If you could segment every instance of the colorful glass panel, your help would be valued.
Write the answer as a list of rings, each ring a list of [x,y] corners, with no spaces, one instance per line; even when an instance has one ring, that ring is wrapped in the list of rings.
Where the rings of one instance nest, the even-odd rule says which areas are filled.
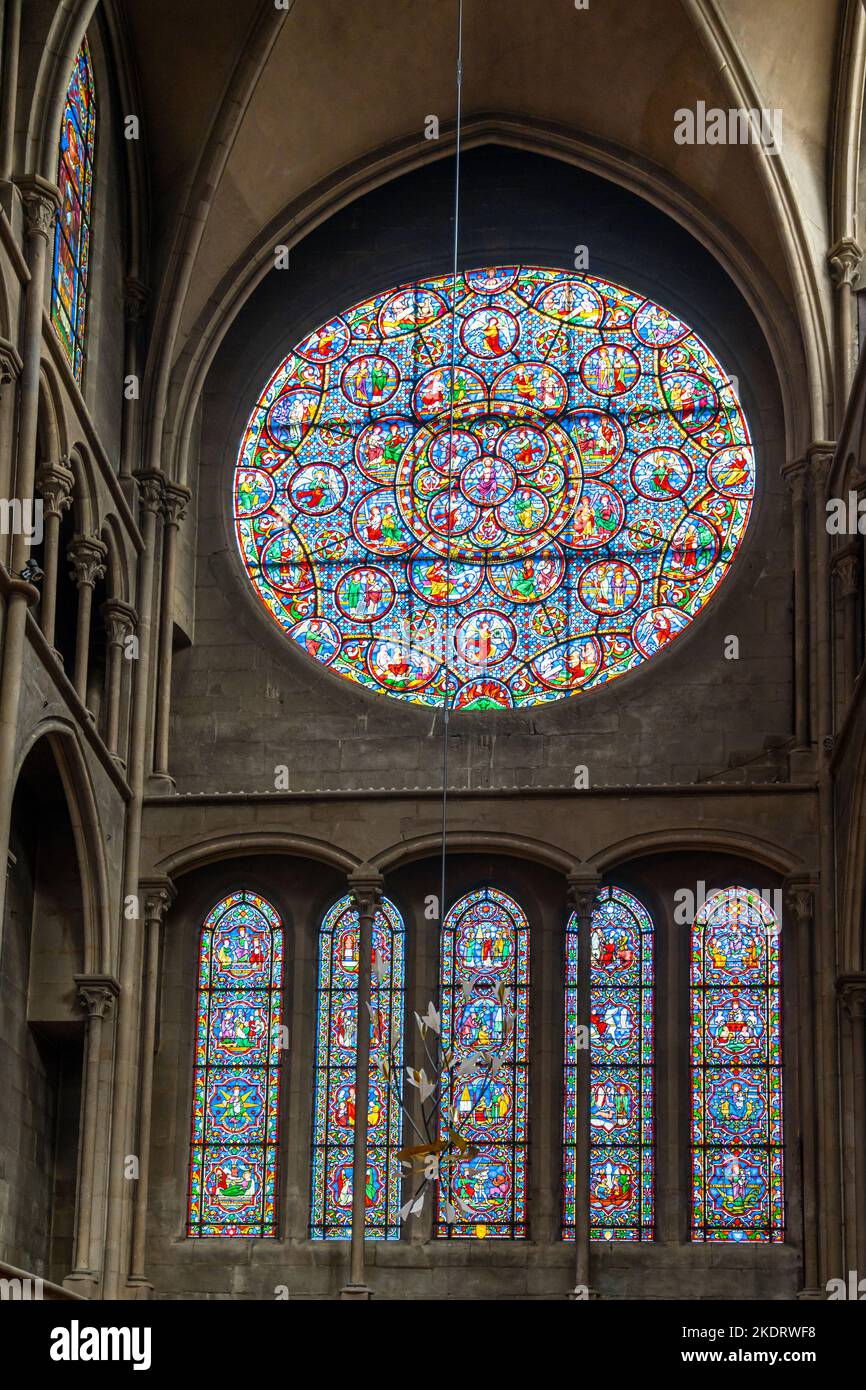
[[[691,958],[692,1180],[692,1240],[778,1242],[784,1239],[783,1196],[781,1032],[780,1017],[780,922],[769,904],[755,891],[735,887],[711,893],[696,915],[692,930]]]
[[[452,1145],[441,1158],[437,1219],[439,1237],[522,1238],[526,1233],[527,1119],[528,1095],[529,930],[524,912],[511,897],[490,887],[467,894],[450,909],[443,926],[441,960],[441,1037],[446,1054],[453,1050],[454,1064],[440,1096],[440,1138],[448,1138],[453,1129],[476,1150],[473,1157],[461,1158]],[[480,1053],[498,1055],[502,1065],[480,1077],[458,1073],[459,1064]],[[463,1219],[446,1222],[444,1201],[463,1203]],[[515,1014],[513,1030],[504,1048],[507,1012]]]
[[[349,895],[330,908],[320,930],[311,1227],[312,1239],[349,1239],[351,1232],[357,1019],[359,917]],[[399,1240],[401,1172],[396,1154],[401,1142],[400,1092],[403,1054],[404,924],[392,902],[382,899],[373,920],[373,952],[370,1073],[368,1111],[368,1150],[365,1238]],[[379,1070],[379,1060],[390,1056],[393,1064],[389,1086]]]
[[[200,941],[197,1023],[189,1202],[188,1235],[198,1237],[275,1237],[277,1217],[276,1201],[283,932],[278,914],[264,898],[245,890],[228,896],[218,903],[203,924]]]
[[[86,38],[78,53],[67,93],[62,122],[58,168],[58,182],[61,200],[55,235],[51,299],[51,319],[63,346],[76,380],[80,385],[83,375],[87,288],[90,252],[94,148],[96,117],[96,106],[92,64]]]
[[[251,582],[272,617],[308,656],[372,691],[427,705],[482,709],[538,705],[599,686],[650,659],[688,626],[722,582],[745,531],[754,494],[755,464],[749,429],[731,381],[705,343],[669,310],[598,276],[512,266],[466,271],[456,281],[441,277],[404,285],[353,306],[308,334],[275,370],[250,416],[236,463],[234,506],[238,545]]]
[[[653,959],[653,923],[646,909],[633,895],[617,887],[606,887],[598,896],[591,920],[590,1034],[590,1238],[596,1240],[652,1240],[654,1224]],[[574,1240],[576,1199],[575,1160],[577,1100],[578,1020],[578,918],[572,913],[567,926],[566,943],[563,1239]]]

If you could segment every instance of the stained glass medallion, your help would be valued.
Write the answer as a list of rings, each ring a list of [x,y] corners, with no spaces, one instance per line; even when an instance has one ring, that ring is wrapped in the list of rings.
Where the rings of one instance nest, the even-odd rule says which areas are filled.
[[[200,938],[197,1022],[189,1198],[188,1235],[199,1237],[276,1236],[276,1200],[283,933],[278,915],[266,900],[250,891],[229,895],[214,907],[203,925]]]
[[[631,894],[618,887],[606,887],[598,896],[590,923],[590,1238],[594,1240],[652,1240],[654,1225],[653,990],[654,972],[653,923],[645,907]],[[566,931],[564,1162],[563,1183],[563,1239],[574,1240],[577,1194],[575,1172],[578,1045],[578,918],[572,913]]]
[[[692,1178],[692,1239],[698,1241],[782,1242],[784,1238],[780,984],[780,924],[770,904],[756,891],[735,887],[711,893],[696,915],[692,930],[691,964]]]
[[[359,917],[349,895],[335,904],[325,916],[320,930],[311,1220],[311,1238],[347,1240],[351,1233],[357,1020]],[[365,1189],[366,1239],[400,1239],[401,1170],[396,1155],[401,1142],[402,1026],[404,975],[404,924],[394,904],[382,898],[373,920],[373,954],[378,964],[371,977],[372,1012],[368,1112],[368,1158]],[[383,1077],[378,1063],[390,1056],[393,1066],[390,1082]]]
[[[440,1237],[521,1238],[526,1235],[529,985],[529,926],[523,911],[511,896],[487,887],[465,895],[449,910],[443,927],[441,949],[441,1034],[444,1051],[454,1053],[454,1065],[440,1097],[440,1139],[455,1133],[471,1148],[464,1158],[451,1145],[441,1157],[438,1191],[437,1232]],[[476,1078],[460,1066],[477,1053],[498,1053],[503,1063],[495,1073]],[[461,1203],[462,1219],[448,1223],[443,1203]],[[506,1011],[514,1014],[514,1027],[506,1048]]]
[[[58,184],[61,202],[55,234],[51,300],[51,318],[78,383],[83,379],[84,341],[89,269],[96,104],[90,52],[86,38],[78,53],[67,93],[62,122],[58,168]]]
[[[755,493],[755,461],[749,428],[730,379],[704,342],[672,312],[619,285],[586,274],[512,266],[466,271],[453,287],[449,276],[414,282],[357,304],[308,334],[278,367],[251,413],[238,456],[233,489],[237,540],[250,581],[274,620],[309,656],[365,689],[422,704],[483,710],[538,705],[597,687],[639,666],[675,640],[715,594],[743,538]],[[452,370],[452,329],[458,349]]]

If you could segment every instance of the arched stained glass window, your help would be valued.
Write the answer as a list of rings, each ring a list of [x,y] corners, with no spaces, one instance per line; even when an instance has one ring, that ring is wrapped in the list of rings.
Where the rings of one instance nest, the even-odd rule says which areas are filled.
[[[279,916],[266,899],[246,890],[227,896],[216,905],[203,924],[200,940],[197,1023],[190,1177],[188,1235],[197,1237],[276,1236],[276,1204],[283,931]]]
[[[474,1156],[461,1158],[451,1145],[441,1159],[437,1232],[440,1237],[519,1238],[526,1236],[526,1205],[529,1003],[529,926],[523,911],[509,895],[487,887],[464,896],[450,909],[443,926],[441,952],[441,1031],[443,1048],[455,1054],[448,1085],[443,1087],[440,1110],[440,1138],[447,1138],[453,1129],[476,1150]],[[500,1055],[502,1065],[491,1076],[489,1067],[481,1078],[458,1072],[459,1064],[477,1053]],[[465,1218],[448,1223],[443,1203],[460,1200]],[[515,1013],[514,1027],[505,1049],[506,1011]]]
[[[784,1238],[783,1207],[782,1094],[780,1007],[780,922],[769,904],[755,891],[735,887],[711,893],[694,918],[691,953],[692,1157],[692,1238],[697,1241],[781,1242]]]
[[[318,993],[311,1227],[312,1239],[348,1239],[351,1233],[357,1022],[359,917],[349,895],[334,905],[323,919],[319,940]],[[365,1235],[367,1239],[400,1239],[401,1169],[396,1155],[401,1143],[400,1089],[402,1082],[404,962],[405,933],[402,918],[390,900],[382,899],[373,920],[373,952],[379,963],[371,977],[372,1008],[370,1022],[371,1033]],[[392,1056],[390,1085],[380,1073],[379,1060]]]
[[[654,1224],[653,993],[654,976],[653,923],[644,905],[622,888],[607,887],[598,896],[591,920],[590,1032],[590,1239],[652,1240]],[[576,1199],[575,1168],[578,1026],[578,918],[572,913],[566,929],[564,1177],[563,1239],[574,1239]]]
[[[755,489],[755,462],[748,425],[731,381],[704,341],[674,314],[638,293],[595,276],[535,267],[498,266],[442,277],[406,284],[357,304],[314,330],[277,367],[249,417],[237,460],[233,498],[238,546],[252,585],[272,617],[308,656],[369,690],[419,704],[477,710],[534,706],[597,687],[632,670],[676,640],[720,586],[744,535]]]
[[[77,382],[81,384],[84,361],[84,343],[90,251],[96,104],[91,56],[86,38],[79,51],[67,92],[62,122],[57,179],[61,200],[55,235],[51,300],[51,319],[63,345]]]

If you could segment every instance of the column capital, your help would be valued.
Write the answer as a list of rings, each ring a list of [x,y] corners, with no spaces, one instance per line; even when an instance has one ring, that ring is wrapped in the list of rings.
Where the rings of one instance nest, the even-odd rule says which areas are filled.
[[[192,497],[191,489],[181,484],[173,483],[166,483],[164,491],[163,504],[162,508],[166,526],[178,527],[180,522],[186,518],[186,508]]]
[[[124,310],[126,320],[131,323],[138,323],[146,317],[150,298],[150,291],[148,286],[135,276],[127,276],[124,282],[123,292]]]
[[[804,459],[792,461],[781,469],[783,479],[796,502],[801,502],[805,499],[807,476],[807,466]]]
[[[584,868],[567,873],[567,892],[568,900],[579,919],[591,918],[601,886],[601,876],[594,870]]]
[[[165,487],[165,477],[159,470],[139,470],[134,475],[138,486],[140,505],[145,512],[157,514],[161,511]]]
[[[119,996],[120,990],[119,984],[113,976],[103,975],[75,975],[74,979],[77,987],[79,1003],[90,1017],[104,1018],[111,1008],[115,999]]]
[[[860,1022],[866,1019],[866,972],[837,976],[836,985],[837,995],[842,1006],[851,1019]]]
[[[783,880],[783,891],[785,904],[795,917],[800,925],[808,925],[814,916],[815,898],[818,885],[817,876],[806,874],[791,874]]]
[[[354,904],[361,915],[372,913],[381,899],[384,889],[384,881],[382,876],[370,863],[364,863],[349,873],[347,877],[350,894]]]
[[[165,875],[140,880],[139,887],[140,897],[143,902],[143,915],[146,922],[155,922],[162,924],[169,909],[176,897],[176,889],[172,880]]]
[[[118,599],[110,599],[101,605],[100,612],[103,620],[110,645],[122,645],[127,636],[134,632],[137,626],[138,618],[137,611],[130,604]]]
[[[36,489],[43,498],[45,515],[59,516],[72,507],[72,495],[75,483],[75,475],[68,463],[68,459],[64,458],[56,461],[45,461],[40,465],[36,475],[35,484]]]
[[[61,195],[57,186],[37,175],[18,182],[24,208],[25,226],[28,239],[40,237],[49,242],[53,234],[54,227],[61,204]]]
[[[71,566],[71,576],[79,588],[86,585],[93,587],[97,579],[104,578],[106,571],[105,561],[107,554],[107,546],[98,536],[79,534],[74,536],[67,550],[67,557]]]
[[[839,239],[827,252],[827,260],[831,279],[836,289],[853,284],[863,257],[863,250],[854,237],[846,236]]]
[[[3,388],[18,379],[21,373],[23,365],[22,359],[18,350],[12,341],[0,336],[0,399],[2,399]]]
[[[807,449],[806,456],[810,477],[816,489],[822,490],[826,485],[835,455],[836,449],[836,443],[832,441],[814,441]]]
[[[859,590],[859,581],[860,563],[856,551],[846,550],[835,558],[832,566],[834,575],[839,580],[842,597],[855,597]]]

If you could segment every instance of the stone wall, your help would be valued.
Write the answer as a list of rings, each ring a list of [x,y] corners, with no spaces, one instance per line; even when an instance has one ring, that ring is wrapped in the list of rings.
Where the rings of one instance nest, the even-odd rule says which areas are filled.
[[[570,267],[576,242],[589,246],[590,270],[657,297],[703,334],[728,371],[737,376],[756,441],[760,482],[754,514],[733,570],[707,609],[667,652],[609,686],[549,706],[515,713],[457,715],[452,722],[450,771],[455,786],[571,786],[576,764],[587,764],[592,784],[688,783],[760,757],[767,737],[782,741],[791,735],[791,554],[779,401],[766,344],[740,295],[708,253],[666,218],[619,188],[554,162],[490,148],[471,152],[466,159],[461,258],[464,265],[519,260]],[[203,410],[200,466],[196,480],[195,646],[177,655],[174,671],[171,767],[180,791],[273,790],[275,766],[287,765],[292,789],[429,786],[441,781],[441,725],[434,711],[366,693],[315,664],[292,646],[263,609],[241,567],[231,524],[231,485],[236,452],[250,408],[276,363],[310,328],[357,299],[421,274],[446,272],[451,169],[447,161],[389,185],[337,215],[292,252],[289,271],[271,272],[236,320],[210,374]],[[724,660],[725,637],[739,636],[740,660]]]

